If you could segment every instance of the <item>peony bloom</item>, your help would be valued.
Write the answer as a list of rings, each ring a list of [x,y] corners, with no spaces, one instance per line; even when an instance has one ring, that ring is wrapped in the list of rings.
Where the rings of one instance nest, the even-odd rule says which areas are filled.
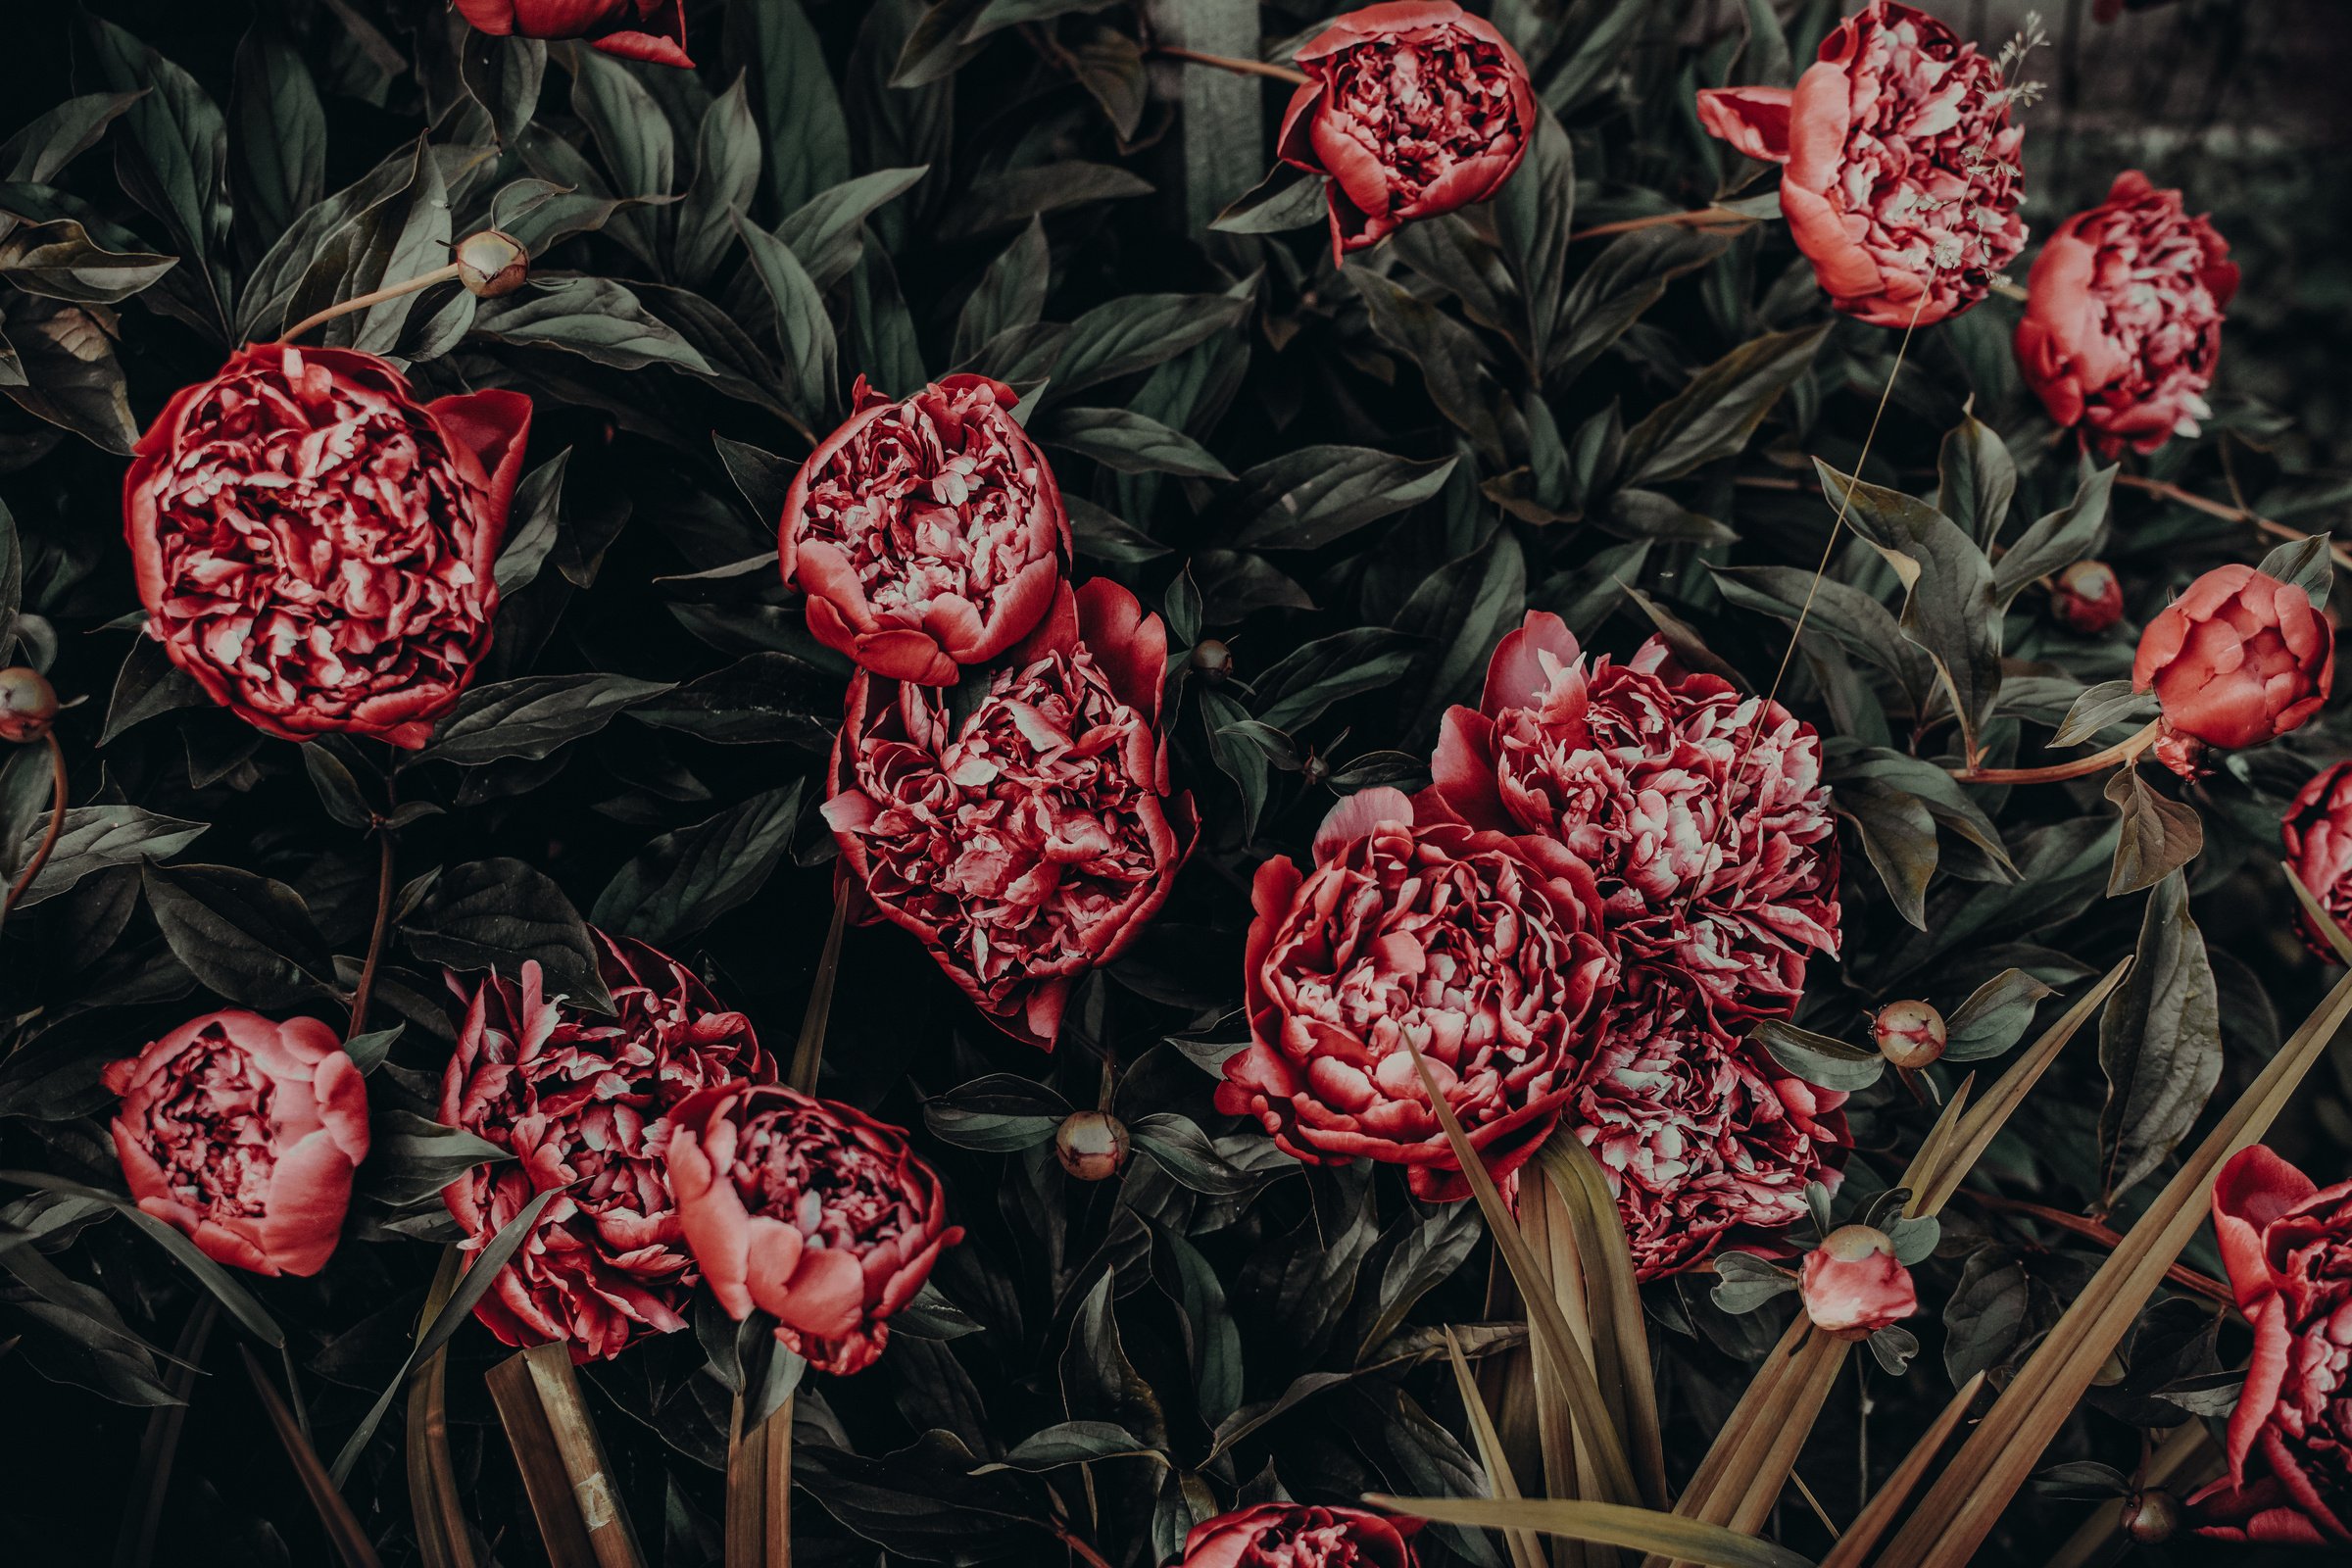
[[[2241,564],[2210,569],[2150,622],[2141,636],[2132,669],[2132,690],[2156,693],[2161,710],[2157,756],[2184,778],[2203,774],[2206,748],[2241,749],[2272,740],[2300,726],[2325,705],[2332,686],[2332,630],[2302,589]]]
[[[2298,792],[2280,822],[2287,865],[2341,928],[2352,932],[2352,760],[2339,761],[2314,775]],[[2300,913],[2297,923],[2307,945],[2325,961],[2337,961],[2328,935],[2315,925],[2308,913]]]
[[[806,594],[808,624],[814,637],[881,676],[932,685],[954,685],[962,665],[991,662],[1030,632],[1045,614],[1071,555],[1072,537],[1058,484],[1045,457],[1011,415],[1019,397],[1010,387],[981,376],[957,373],[895,403],[857,381],[854,416],[821,443],[798,471],[787,495],[778,537],[783,580]]]
[[[1804,1187],[1815,1180],[1835,1188],[1847,1134],[1841,1106],[1846,1097],[1788,1077],[1763,1053],[1730,1038],[1672,989],[1638,971],[1629,975],[1587,1060],[1580,1065],[1562,1122],[1591,1150],[1610,1179],[1640,1279],[1663,1278],[1700,1261],[1723,1238],[1782,1231],[1808,1215]]]
[[[888,1319],[915,1297],[943,1249],[962,1239],[961,1228],[945,1225],[944,1188],[931,1168],[911,1152],[903,1132],[842,1105],[776,1085],[707,1090],[678,1108],[668,1151],[668,1173],[687,1244],[718,1302],[739,1322],[756,1308],[776,1318],[775,1338],[820,1371],[849,1374],[870,1365],[888,1342]]]
[[[1270,1502],[1205,1520],[1189,1531],[1178,1568],[1414,1568],[1418,1560],[1408,1540],[1422,1527],[1419,1519],[1390,1517],[1351,1507]]]
[[[684,0],[456,0],[457,9],[473,27],[486,34],[555,40],[579,38],[605,54],[656,64],[691,68],[693,63],[685,51]]]
[[[2236,289],[2239,271],[2227,258],[2228,246],[2204,217],[2187,217],[2180,190],[2156,190],[2143,172],[2120,173],[2104,204],[2068,219],[2045,243],[2030,273],[2029,303],[2015,334],[2015,349],[2024,375],[2059,426],[2084,425],[2102,452],[2112,458],[2125,447],[2151,454],[2174,435],[2197,435],[2220,348],[2224,310]]]
[[[745,1016],[726,1009],[680,964],[641,943],[598,934],[600,968],[615,1008],[610,1017],[571,1008],[544,995],[538,965],[525,962],[518,987],[492,974],[475,991],[442,1085],[441,1118],[514,1153],[514,1161],[475,1167],[444,1190],[444,1200],[476,1252],[540,1192],[564,1186],[475,1311],[502,1344],[565,1343],[575,1363],[611,1357],[641,1337],[682,1329],[696,1277],[666,1179],[663,1157],[678,1103],[700,1089],[768,1080],[773,1070]]]
[[[320,1270],[336,1248],[357,1165],[368,1156],[369,1136],[365,1079],[329,1025],[304,1016],[277,1022],[245,1010],[222,1010],[196,1018],[103,1071],[104,1087],[122,1099],[110,1129],[130,1194],[143,1211],[185,1233],[209,1258],[260,1274],[309,1276]]]
[[[141,438],[124,483],[125,527],[149,632],[209,696],[266,733],[298,742],[331,732],[368,736],[417,749],[470,681],[489,644],[497,595],[493,574],[532,413],[527,397],[491,390],[416,404],[404,377],[371,354],[270,343],[242,349],[215,378],[177,392]]]
[[[1253,1042],[1227,1061],[1215,1101],[1221,1113],[1254,1115],[1283,1150],[1309,1163],[1364,1157],[1410,1166],[1410,1188],[1424,1200],[1461,1199],[1468,1193],[1405,1042],[1417,1044],[1447,1102],[1498,1180],[1524,1162],[1560,1122],[1582,1061],[1592,1054],[1618,970],[1592,869],[1554,841],[1418,819],[1414,803],[1396,789],[1374,788],[1344,798],[1316,833],[1313,867],[1303,873],[1286,857],[1264,862],[1255,875],[1244,986]]]
[[[1002,1029],[1042,1049],[1052,1049],[1070,989],[1087,971],[1117,956],[1158,909],[1198,832],[1191,797],[1170,792],[1165,744],[1157,727],[1166,655],[1165,630],[1123,587],[1096,578],[1075,592],[1059,587],[1051,612],[971,703],[928,687],[882,682],[861,671],[854,678],[823,812],[840,845],[842,873],[861,888],[871,918],[885,918],[919,937],[952,980]]]
[[[1417,805],[1479,829],[1554,837],[1593,870],[1626,959],[1677,971],[1727,1027],[1755,1016],[1788,1012],[1800,994],[1808,956],[1838,952],[1838,851],[1816,731],[1776,704],[1743,697],[1717,676],[1672,673],[1664,644],[1652,638],[1628,664],[1587,658],[1558,616],[1535,611],[1494,651],[1480,707],[1448,710],[1433,760],[1433,784]]]
[[[2352,1545],[2352,1181],[2323,1189],[2263,1146],[2235,1153],[2219,1174],[2212,1199],[2215,1229],[2232,1292],[2254,1332],[2253,1354],[2227,1435],[2228,1473],[2188,1499],[2199,1534],[2232,1541]]]
[[[1799,1288],[1804,1308],[1814,1327],[1838,1338],[1860,1340],[1918,1312],[1918,1302],[1910,1271],[1896,1258],[1892,1242],[1886,1234],[1869,1225],[1851,1224],[1832,1232],[1819,1247],[1805,1253],[1801,1266]]]
[[[1310,79],[1298,89],[1285,115],[1277,151],[1285,163],[1326,176],[1335,261],[1376,243],[1406,221],[1434,217],[1491,198],[1519,167],[1534,129],[1537,107],[1527,69],[1516,51],[1491,24],[1447,0],[1395,0],[1342,16],[1296,54],[1295,61]]]
[[[1794,88],[1741,87],[1700,90],[1696,111],[1704,127],[1746,156],[1782,164],[1781,204],[1794,240],[1837,309],[1876,324],[1898,327],[1938,321],[1975,305],[2024,246],[2027,230],[2017,216],[2023,187],[2017,165],[2023,130],[2011,122],[2009,95],[1996,65],[1932,16],[1890,0],[1875,0],[1830,32]]]
[[[2124,607],[2122,588],[2111,566],[2100,561],[2077,561],[2058,573],[2051,586],[2050,607],[2053,618],[2069,629],[2082,635],[2096,635],[2107,630],[2121,618]]]

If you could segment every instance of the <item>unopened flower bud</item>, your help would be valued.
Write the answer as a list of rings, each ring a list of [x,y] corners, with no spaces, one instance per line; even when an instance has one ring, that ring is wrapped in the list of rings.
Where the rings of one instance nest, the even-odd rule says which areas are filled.
[[[1946,1043],[1946,1024],[1938,1010],[1923,1001],[1898,1001],[1882,1007],[1874,1019],[1874,1039],[1878,1050],[1889,1063],[1899,1068],[1916,1070],[1932,1064],[1942,1056]]]
[[[2146,1489],[2132,1494],[2125,1502],[2121,1522],[2125,1535],[2135,1544],[2146,1545],[2159,1544],[2169,1540],[2179,1531],[2182,1519],[2180,1505],[2171,1493],[2162,1489]]]
[[[1189,662],[1192,668],[1212,682],[1222,682],[1231,676],[1233,660],[1229,647],[1218,639],[1208,638],[1196,643],[1190,653]]]
[[[457,243],[453,256],[463,287],[479,298],[497,298],[517,290],[528,279],[528,255],[524,246],[511,235],[496,229],[481,229]]]
[[[2060,571],[2053,582],[2050,603],[2052,616],[2069,629],[2088,636],[2108,630],[2120,618],[2124,608],[2121,586],[2112,568],[2101,561],[2078,561]]]
[[[0,740],[21,743],[36,742],[46,735],[60,708],[52,685],[38,672],[26,666],[13,666],[0,670]]]
[[[1861,1339],[1915,1313],[1919,1304],[1909,1271],[1895,1258],[1892,1239],[1875,1227],[1857,1224],[1840,1227],[1802,1259],[1799,1294],[1808,1316],[1817,1328],[1843,1339]]]
[[[1102,1181],[1116,1175],[1126,1161],[1130,1147],[1129,1133],[1121,1121],[1105,1111],[1077,1111],[1064,1119],[1056,1131],[1054,1145],[1056,1156],[1066,1172],[1075,1179],[1088,1182]]]

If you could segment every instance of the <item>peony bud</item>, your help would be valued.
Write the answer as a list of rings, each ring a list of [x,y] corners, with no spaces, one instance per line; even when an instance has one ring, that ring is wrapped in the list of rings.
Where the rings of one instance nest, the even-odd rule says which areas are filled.
[[[2177,1533],[2181,1522],[2181,1507],[2170,1492],[2160,1489],[2147,1489],[2134,1493],[2126,1500],[2121,1519],[2122,1532],[2133,1543],[2144,1545],[2162,1544]]]
[[[1840,1227],[1803,1257],[1799,1290],[1807,1315],[1816,1327],[1840,1339],[1858,1340],[1916,1312],[1918,1304],[1911,1275],[1895,1257],[1892,1240],[1882,1230],[1859,1224]]]
[[[1878,1050],[1889,1063],[1899,1068],[1914,1070],[1929,1066],[1941,1057],[1946,1044],[1946,1024],[1938,1010],[1922,1001],[1899,1001],[1883,1006],[1874,1019],[1874,1039]]]
[[[2209,570],[2147,625],[2135,654],[2132,689],[2156,694],[2161,710],[2161,732],[2155,749],[2159,760],[2186,778],[2208,771],[2207,749],[2241,749],[2261,744],[2297,728],[2320,710],[2331,691],[2333,664],[2332,632],[2302,589],[2241,564]]]
[[[1233,661],[1229,647],[1218,639],[1210,638],[1196,643],[1190,652],[1189,662],[1193,669],[1213,683],[1221,683],[1232,676]]]
[[[0,740],[21,743],[36,742],[45,736],[60,708],[52,685],[38,672],[24,665],[0,669]]]
[[[1106,1111],[1078,1111],[1063,1119],[1056,1131],[1054,1143],[1055,1153],[1064,1170],[1074,1179],[1095,1183],[1115,1176],[1127,1160],[1130,1149],[1129,1133],[1123,1123]]]
[[[516,291],[528,279],[528,255],[525,247],[512,236],[495,228],[481,230],[459,241],[452,254],[463,285],[468,293],[481,298],[497,298]]]
[[[2082,561],[2072,564],[2058,574],[2052,588],[2050,606],[2053,618],[2069,629],[2084,635],[2094,635],[2109,629],[2121,616],[2123,609],[2122,591],[2113,569],[2101,561]]]

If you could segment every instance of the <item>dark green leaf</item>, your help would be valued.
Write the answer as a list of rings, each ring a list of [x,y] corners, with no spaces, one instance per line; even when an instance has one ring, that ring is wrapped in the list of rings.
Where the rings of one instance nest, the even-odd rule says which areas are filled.
[[[777,237],[793,250],[820,292],[831,287],[854,267],[861,251],[860,226],[876,211],[912,188],[929,171],[919,167],[878,170],[821,191],[786,217],[776,229]],[[1042,299],[1043,278],[1038,284]]]
[[[2190,914],[2184,875],[2176,870],[2151,888],[2132,970],[2107,1004],[2101,1017],[2099,1058],[2110,1090],[2098,1123],[2103,1174],[2101,1207],[2105,1208],[2162,1163],[2193,1125],[2219,1078],[2222,1062],[2217,989],[2202,936]]]
[[[2052,988],[2019,968],[2011,967],[1981,984],[1946,1020],[1947,1035],[1942,1059],[1959,1063],[1994,1057],[2012,1048],[2031,1024],[2040,1001],[2054,993]]]
[[[1440,568],[1418,587],[1395,619],[1396,630],[1424,640],[1420,704],[1400,732],[1409,736],[1423,732],[1448,704],[1468,698],[1497,640],[1521,620],[1525,607],[1526,569],[1522,549],[1507,528],[1497,528],[1481,548]]]
[[[933,1135],[952,1145],[993,1152],[1013,1152],[1049,1142],[1073,1107],[1050,1087],[1010,1074],[994,1074],[971,1082],[923,1102],[924,1122]]]
[[[1033,325],[1040,319],[1051,282],[1051,257],[1041,220],[1033,217],[1025,228],[988,267],[958,315],[950,360],[958,367],[969,363],[983,347],[1004,332]]]
[[[1550,113],[1539,108],[1535,131],[1520,168],[1492,202],[1498,247],[1520,298],[1522,346],[1530,366],[1547,366],[1565,301],[1568,242],[1574,213],[1575,181],[1573,150],[1566,134]]]
[[[1995,604],[1993,571],[1983,552],[1957,525],[1922,501],[1853,479],[1815,460],[1825,497],[1833,507],[1843,505],[1848,525],[1877,548],[1907,590],[1901,625],[1905,636],[1930,656],[1960,723],[1965,753],[1972,760],[1979,755],[1980,735],[2000,688],[2001,620]]]
[[[984,233],[1097,201],[1126,199],[1152,194],[1152,184],[1116,166],[1073,160],[1012,170],[972,179],[959,200],[941,223],[942,238],[960,238]]]
[[[535,279],[512,295],[479,303],[472,329],[477,336],[516,346],[558,349],[625,372],[662,365],[704,375],[713,374],[710,362],[671,326],[650,315],[626,286],[608,278],[564,277]]]
[[[2050,743],[2053,749],[2085,744],[2110,725],[2155,718],[2158,707],[2154,693],[2135,693],[2130,679],[2115,679],[2085,688],[2070,707]]]
[[[2072,504],[2035,521],[2003,556],[1994,569],[1995,602],[2005,608],[2026,585],[2060,569],[2085,555],[2104,531],[2116,467],[2093,470],[2082,481]]]
[[[1853,818],[1868,857],[1902,917],[1916,928],[1926,930],[1925,896],[1940,858],[1935,820],[1924,801],[1876,780],[1865,779],[1838,789],[1833,797],[1838,809]]]
[[[1731,242],[1727,234],[1678,226],[1661,226],[1618,235],[1579,271],[1559,314],[1560,329],[1553,342],[1546,368],[1547,376],[1559,382],[1572,378],[1609,347],[1659,298],[1674,279],[1707,265],[1723,254]]]
[[[234,124],[232,147],[240,211],[255,237],[281,234],[323,194],[327,134],[324,112],[308,68],[299,53],[274,29],[258,25],[247,32],[237,51],[231,108]]]
[[[1396,683],[1411,669],[1415,653],[1411,639],[1397,632],[1378,627],[1358,627],[1336,633],[1298,647],[1252,680],[1259,706],[1258,718],[1277,729],[1291,732],[1314,721],[1334,703]]]
[[[819,414],[833,404],[838,341],[819,291],[790,248],[781,240],[743,220],[739,211],[733,219],[750,251],[753,268],[773,306],[789,402],[806,414]]]
[[[2193,807],[2162,797],[2150,789],[2134,765],[2125,765],[2112,774],[2102,793],[2121,812],[2121,831],[2107,890],[2109,897],[2118,897],[2146,888],[2195,858],[2203,848],[2203,823]]]
[[[98,806],[70,808],[66,813],[63,831],[48,861],[20,899],[20,906],[29,906],[70,890],[88,875],[109,868],[170,858],[207,830],[207,824],[165,816],[127,806]],[[18,847],[15,864],[24,864],[46,821]]]
[[[1849,1092],[1865,1089],[1876,1083],[1886,1067],[1885,1058],[1876,1053],[1774,1019],[1759,1020],[1752,1035],[1788,1073],[1820,1087]]]
[[[1448,420],[1470,437],[1483,456],[1498,464],[1505,445],[1494,416],[1498,393],[1476,336],[1458,320],[1412,294],[1393,280],[1357,264],[1342,270],[1365,305],[1376,336],[1419,366],[1430,400]]]
[[[226,337],[228,286],[221,266],[231,214],[227,184],[227,131],[221,112],[190,74],[109,22],[84,15],[83,36],[92,70],[113,92],[142,94],[122,112],[124,138],[118,142],[117,173],[130,197],[165,224],[197,285],[208,324]]]
[[[757,894],[789,849],[800,817],[802,782],[764,792],[694,826],[661,836],[618,871],[596,903],[591,919],[599,928],[637,937],[662,948],[672,948]]]
[[[792,211],[819,192],[848,178],[851,172],[849,132],[822,43],[798,0],[739,0],[727,7],[726,57],[730,68],[745,71],[752,108],[767,137],[766,183],[775,210]]]
[[[1458,459],[1420,464],[1370,449],[1339,446],[1309,446],[1245,469],[1230,504],[1242,521],[1233,541],[1238,546],[1259,549],[1314,549],[1435,496],[1443,489]]]
[[[520,860],[500,858],[456,865],[441,876],[406,930],[409,947],[420,960],[461,969],[494,969],[512,979],[527,959],[541,963],[549,991],[603,1012],[612,1004],[599,974],[597,950],[582,919],[553,880]]]
[[[2015,464],[1998,434],[1969,414],[1943,437],[1938,459],[1939,488],[1936,508],[1969,534],[1981,548],[1989,551],[2005,520],[2017,483]]]
[[[1266,1177],[1235,1167],[1220,1154],[1195,1122],[1175,1112],[1159,1112],[1139,1118],[1129,1126],[1135,1149],[1149,1155],[1182,1186],[1215,1197],[1231,1197],[1262,1185]]]
[[[435,729],[430,742],[415,760],[476,766],[506,759],[541,760],[565,744],[601,730],[618,713],[637,703],[669,692],[668,683],[643,681],[615,674],[594,673],[534,676],[470,688]]]
[[[233,1002],[260,1008],[283,1006],[317,986],[333,987],[333,959],[301,896],[280,882],[238,868],[211,865],[163,866],[149,863],[141,871],[147,901],[172,952],[206,987]]]
[[[2331,538],[2326,534],[2318,534],[2278,546],[2266,555],[2258,569],[2273,577],[2303,589],[2315,608],[2325,608],[2333,579],[2334,565],[2330,552]]]
[[[1324,179],[1288,163],[1278,163],[1262,182],[1226,206],[1209,224],[1210,229],[1226,233],[1254,234],[1281,232],[1318,224],[1326,219],[1327,207]]]
[[[1652,484],[1686,474],[1703,465],[1740,452],[1780,395],[1808,368],[1828,328],[1826,324],[1788,332],[1768,334],[1748,341],[1698,372],[1684,389],[1627,431],[1622,466],[1624,483]]]
[[[698,133],[696,172],[679,206],[672,249],[672,268],[676,280],[688,288],[701,288],[714,274],[734,243],[736,215],[750,206],[760,178],[761,164],[760,138],[740,78],[708,109]]]
[[[1063,408],[1040,422],[1035,433],[1042,442],[1069,450],[1121,473],[1162,472],[1198,478],[1229,479],[1233,476],[1212,454],[1182,432],[1131,410]]]
[[[1085,313],[1073,322],[1053,368],[1050,395],[1061,399],[1082,389],[1155,367],[1236,324],[1248,311],[1248,301],[1223,295],[1137,294],[1113,299]]]

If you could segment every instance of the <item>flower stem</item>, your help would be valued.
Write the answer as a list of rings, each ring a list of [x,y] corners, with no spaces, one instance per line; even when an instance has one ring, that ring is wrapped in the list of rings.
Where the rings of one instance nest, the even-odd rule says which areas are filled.
[[[43,838],[0,904],[0,921],[4,921],[48,860],[62,833],[67,807],[69,784],[66,756],[52,729],[43,736],[49,750],[52,766],[52,797],[49,821]]]
[[[282,344],[291,342],[312,328],[333,318],[459,277],[461,268],[453,262],[443,267],[396,284],[389,285],[327,307],[311,315],[285,330],[277,341]]]
[[[2097,1221],[2040,1204],[1965,1189],[1971,1200],[1987,1209],[2029,1217],[2112,1249],[2124,1239],[2113,1229]],[[2236,1310],[2235,1298],[2230,1287],[2202,1273],[2177,1263],[2168,1268],[2166,1278],[2177,1287],[2211,1298]]]
[[[1067,1549],[1091,1568],[1112,1568],[1106,1559],[1093,1546],[1061,1521],[1048,1521],[1052,1531]]]
[[[1706,228],[1750,223],[1758,220],[1746,215],[1720,208],[1712,208],[1660,214],[1599,224],[1570,233],[1568,243],[1663,226],[1687,226]]]
[[[2291,542],[2306,536],[2289,524],[2266,517],[2246,508],[2209,499],[2172,482],[2132,474],[2118,474],[2115,482],[2219,518],[2250,524],[2275,537]],[[2352,573],[2352,552],[2331,540],[2328,547],[2331,560],[2339,569]]]
[[[2153,743],[2159,732],[2161,720],[2153,720],[2125,740],[2092,755],[2062,763],[2027,768],[1993,768],[1972,767],[1949,770],[1954,778],[1963,783],[1995,784],[2032,784],[2064,781],[2096,772],[2111,765],[2132,761]]]
[[[378,893],[368,948],[353,997],[347,1042],[365,1032],[369,1002],[387,939],[396,874],[396,842],[388,817],[396,806],[396,784],[388,774],[386,785],[386,816],[374,825],[380,848]]]
[[[1310,79],[1306,74],[1290,68],[1263,62],[1203,52],[1163,44],[1150,50],[1152,55],[1221,69],[1235,74],[1258,75],[1296,85],[1306,85]]]

